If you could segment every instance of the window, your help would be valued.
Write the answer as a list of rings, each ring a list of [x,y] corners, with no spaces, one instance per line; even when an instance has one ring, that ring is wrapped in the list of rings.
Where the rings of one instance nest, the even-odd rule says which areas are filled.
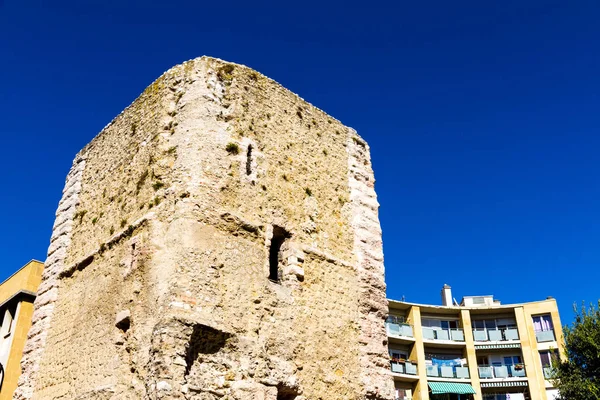
[[[4,338],[9,337],[11,333],[13,328],[15,315],[16,313],[16,306],[10,306],[5,309],[2,324],[2,331]]]
[[[548,314],[544,315],[536,316],[533,317],[534,329],[537,332],[545,331],[549,331],[553,330],[553,326],[551,316]]]
[[[436,330],[442,329],[446,330],[451,329],[457,329],[458,327],[458,321],[456,320],[449,320],[429,319],[423,319],[422,322],[422,326],[424,327],[428,327],[434,329],[438,329]]]
[[[387,318],[387,321],[388,323],[401,324],[405,323],[405,317],[389,315]]]
[[[279,263],[280,265],[280,259],[284,258],[281,251],[284,243],[291,235],[283,228],[278,226],[273,226],[273,234],[269,250],[269,279],[276,282],[280,282],[281,274]]]
[[[401,359],[407,360],[408,358],[408,354],[405,352],[398,350],[390,350],[390,354],[392,358],[393,361],[403,360]]]
[[[442,329],[457,329],[458,327],[458,321],[441,321],[441,325]]]
[[[519,364],[521,364],[521,357],[519,356],[505,356],[503,362],[504,360],[504,365],[509,366]]]
[[[541,351],[540,354],[541,363],[543,367],[551,367],[553,362],[558,359],[558,353],[555,351]]]
[[[246,175],[251,175],[252,173],[252,152],[253,148],[251,144],[249,144],[247,148],[246,170]]]
[[[515,329],[517,328],[515,319],[505,318],[507,319],[500,319],[478,320],[473,320],[472,323],[474,330],[494,330]]]

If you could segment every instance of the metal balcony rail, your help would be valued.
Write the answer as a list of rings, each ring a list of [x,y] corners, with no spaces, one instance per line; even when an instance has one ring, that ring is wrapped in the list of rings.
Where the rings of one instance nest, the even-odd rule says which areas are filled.
[[[468,366],[455,366],[437,365],[427,365],[427,376],[430,377],[450,378],[465,379],[469,379],[470,377],[469,373]]]
[[[512,341],[519,340],[518,329],[516,328],[505,328],[501,329],[474,329],[473,331],[474,341],[478,342],[489,341]]]
[[[388,321],[386,324],[388,336],[401,336],[414,338],[413,326],[409,324],[405,323],[397,323]]]
[[[447,329],[437,329],[429,327],[422,327],[424,340],[441,340],[448,341],[465,342],[463,329],[459,328]]]
[[[537,342],[545,342],[554,341],[555,339],[554,331],[555,330],[552,329],[548,330],[543,330],[537,331],[535,332],[536,336]]]
[[[517,364],[513,365],[497,365],[499,366],[479,365],[478,367],[479,375],[481,379],[492,379],[513,378],[526,377],[525,368],[523,364]]]

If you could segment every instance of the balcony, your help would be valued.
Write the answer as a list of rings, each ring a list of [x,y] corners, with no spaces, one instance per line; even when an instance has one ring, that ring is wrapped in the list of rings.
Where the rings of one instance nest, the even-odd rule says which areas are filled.
[[[503,329],[477,329],[473,330],[474,342],[483,342],[492,341],[496,342],[505,341],[518,341],[519,337],[517,328],[507,328]]]
[[[541,343],[542,342],[546,342],[555,341],[554,330],[544,330],[540,331],[535,331],[537,342]]]
[[[416,362],[411,361],[407,360],[397,360],[395,359],[391,361],[391,371],[399,374],[414,375],[416,376],[418,374],[417,370],[417,366]]]
[[[480,379],[498,379],[515,378],[519,378],[526,377],[525,367],[521,364],[517,364],[515,365],[510,365],[492,366],[482,365],[478,366],[479,373]]]
[[[387,333],[389,337],[390,336],[405,337],[414,338],[413,326],[409,324],[405,323],[386,322]]]
[[[463,330],[459,328],[451,329],[436,329],[428,327],[422,327],[424,340],[442,341],[465,342]]]
[[[427,365],[427,377],[440,378],[463,379],[470,379],[469,371],[467,366],[457,366],[437,365]]]
[[[543,367],[543,373],[546,380],[550,380],[554,378],[555,372],[555,371],[552,367],[548,366],[544,366],[546,367]]]

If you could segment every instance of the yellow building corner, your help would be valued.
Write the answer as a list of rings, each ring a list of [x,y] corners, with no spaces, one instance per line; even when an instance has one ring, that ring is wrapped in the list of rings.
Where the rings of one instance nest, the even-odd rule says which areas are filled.
[[[32,322],[33,310],[33,305],[38,287],[41,281],[44,264],[36,260],[32,260],[0,284],[0,363],[2,370],[0,385],[0,400],[10,400],[16,388],[21,371],[20,363],[28,332]]]

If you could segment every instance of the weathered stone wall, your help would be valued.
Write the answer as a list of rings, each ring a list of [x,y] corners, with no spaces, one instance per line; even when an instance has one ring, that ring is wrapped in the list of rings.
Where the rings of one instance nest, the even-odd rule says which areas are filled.
[[[167,71],[78,155],[59,210],[43,288],[53,293],[36,302],[36,315],[23,364],[24,373],[16,399],[94,398],[147,399],[392,399],[392,382],[385,369],[387,354],[383,319],[387,310],[380,231],[368,147],[356,133],[267,78],[246,67],[202,57]],[[288,232],[278,254],[279,281],[269,281],[269,251],[279,226]]]

